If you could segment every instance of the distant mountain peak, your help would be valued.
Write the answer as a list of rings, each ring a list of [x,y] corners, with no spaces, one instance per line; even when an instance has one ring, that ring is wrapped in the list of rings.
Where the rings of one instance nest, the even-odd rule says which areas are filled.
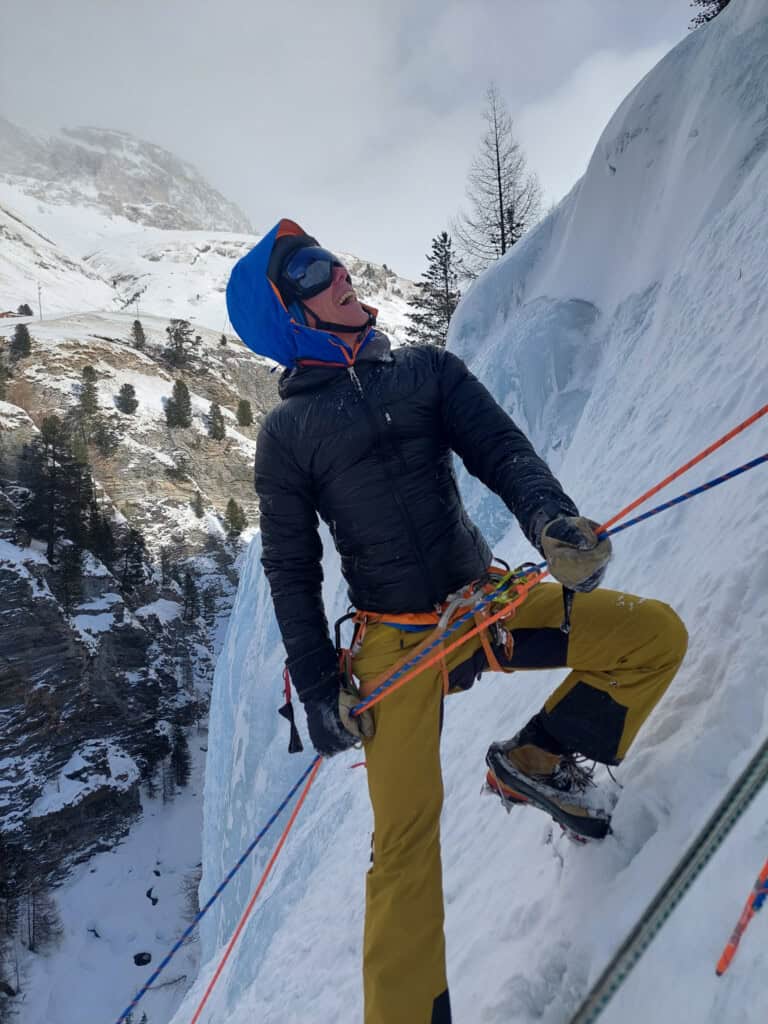
[[[148,226],[166,229],[231,231],[252,234],[253,228],[241,210],[212,187],[197,169],[160,146],[119,130],[87,126],[62,129],[60,134],[45,139],[37,138],[0,116],[0,175],[10,177],[29,194],[49,202],[86,206]]]

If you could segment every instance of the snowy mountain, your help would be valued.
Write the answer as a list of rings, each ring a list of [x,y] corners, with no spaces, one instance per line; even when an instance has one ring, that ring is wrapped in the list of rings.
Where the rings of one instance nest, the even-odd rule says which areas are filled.
[[[606,127],[583,179],[540,226],[478,280],[457,311],[448,345],[463,356],[557,466],[559,477],[587,515],[605,519],[766,403],[768,312],[768,133],[768,2],[734,0],[718,18],[677,45],[632,91]],[[469,693],[447,701],[443,748],[446,799],[443,826],[449,980],[456,1021],[493,1024],[565,1024],[694,835],[767,733],[763,649],[768,621],[768,569],[762,513],[768,502],[768,476],[764,466],[617,537],[608,586],[669,601],[688,625],[691,646],[683,668],[616,776],[623,788],[614,819],[615,834],[600,845],[579,848],[554,831],[547,817],[527,808],[505,815],[496,800],[479,798],[488,741],[509,737],[535,711],[560,678],[559,672],[487,678]],[[279,861],[199,1021],[334,1024],[362,1019],[360,965],[364,877],[368,865],[371,818],[364,778],[353,754],[325,762]],[[281,700],[282,653],[255,537],[251,544],[214,684],[205,797],[203,897],[210,895],[300,776],[312,756],[288,757],[286,723],[274,713]],[[755,920],[728,975],[717,980],[713,968],[765,856],[768,793],[760,794],[601,1016],[605,1024],[759,1022],[765,1019],[766,920]],[[277,832],[264,840],[202,923],[204,969],[172,1023],[190,1021],[276,843]],[[676,494],[742,463],[766,449],[764,419],[670,489]],[[463,482],[473,513],[496,538],[496,552],[514,566],[533,554],[507,515],[504,529],[476,480]],[[329,617],[343,613],[347,601],[328,534],[324,534],[324,594]]]
[[[66,128],[58,135],[41,141],[0,116],[0,173],[21,182],[29,195],[55,205],[72,206],[84,205],[105,214],[124,218],[132,222],[161,228],[176,229],[253,232],[243,212],[212,188],[194,167],[158,146],[123,132],[91,127]]]

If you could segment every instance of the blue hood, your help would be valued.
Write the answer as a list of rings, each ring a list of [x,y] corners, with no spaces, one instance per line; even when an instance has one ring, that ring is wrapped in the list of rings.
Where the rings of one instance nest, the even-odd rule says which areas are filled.
[[[287,234],[303,233],[302,229],[293,222],[283,219],[268,232],[255,247],[235,264],[228,282],[226,296],[229,318],[235,330],[246,346],[256,353],[269,358],[287,367],[295,367],[299,360],[315,360],[342,366],[351,365],[360,351],[373,335],[373,330],[369,330],[355,352],[336,335],[298,323],[287,310],[275,287],[266,274],[273,247],[278,237]]]

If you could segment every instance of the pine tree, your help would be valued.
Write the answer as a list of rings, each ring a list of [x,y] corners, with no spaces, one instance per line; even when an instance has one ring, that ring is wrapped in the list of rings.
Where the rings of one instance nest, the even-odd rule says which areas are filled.
[[[249,426],[253,424],[253,415],[250,401],[241,398],[238,403],[236,415],[238,424],[241,426]]]
[[[695,7],[701,7],[702,9],[690,23],[689,28],[693,29],[712,20],[728,6],[730,0],[691,0],[690,6]]]
[[[0,358],[0,400],[5,401],[7,396],[7,389],[8,381],[12,379],[12,375],[10,370]]]
[[[192,622],[199,616],[199,596],[198,587],[193,574],[188,569],[184,575],[183,590],[184,602],[182,615],[183,621]]]
[[[204,513],[204,508],[202,496],[202,491],[196,491],[191,503],[195,514],[198,519],[203,517]]]
[[[170,764],[176,786],[181,787],[188,785],[191,774],[191,758],[187,739],[181,726],[177,724],[173,727],[172,742],[172,748],[170,758]]]
[[[535,174],[529,172],[524,154],[512,131],[512,119],[495,85],[491,83],[486,94],[487,105],[483,115],[487,127],[468,177],[467,191],[471,212],[461,214],[453,227],[462,262],[462,273],[468,277],[474,277],[509,250],[536,221],[541,205],[541,187]]]
[[[161,780],[162,786],[161,793],[163,803],[167,803],[174,798],[176,794],[175,775],[171,763],[170,757],[163,760],[161,771]]]
[[[26,882],[22,898],[21,929],[22,939],[31,952],[40,952],[57,943],[64,933],[56,903],[39,878],[36,877]]]
[[[127,415],[132,415],[136,410],[139,404],[135,394],[135,388],[131,383],[126,383],[121,386],[116,402],[117,408],[123,413]]]
[[[84,366],[81,372],[82,381],[78,405],[83,416],[87,417],[94,416],[97,412],[99,407],[98,402],[98,395],[96,386],[97,380],[97,375],[95,369],[91,366]]]
[[[75,606],[82,597],[83,571],[82,561],[83,551],[81,547],[73,543],[63,547],[60,560],[60,579],[62,595],[62,603],[66,615],[71,615]]]
[[[171,551],[168,546],[163,545],[160,550],[160,560],[161,582],[162,586],[167,586],[173,579]]]
[[[449,324],[459,301],[458,277],[451,237],[444,231],[432,240],[432,253],[427,256],[428,267],[417,286],[417,291],[411,302],[414,312],[408,314],[407,340],[412,344],[429,343],[445,347]]]
[[[88,537],[87,546],[102,563],[111,568],[114,564],[116,556],[116,544],[111,522],[99,507],[94,496],[88,511]]]
[[[227,505],[224,518],[226,530],[228,535],[231,539],[240,535],[247,525],[247,519],[242,509],[234,499],[230,498]]]
[[[215,619],[217,608],[217,594],[214,587],[210,586],[204,589],[202,594],[203,614],[208,625],[212,625]]]
[[[219,342],[220,346],[224,346],[227,345],[228,341],[226,334],[222,333],[220,337]]]
[[[186,384],[181,380],[177,380],[174,384],[172,397],[166,401],[165,413],[168,426],[186,428],[191,426],[191,417],[192,411],[190,394]]]
[[[120,436],[110,421],[100,415],[95,420],[90,432],[90,442],[97,448],[101,455],[107,457],[112,456],[119,446]]]
[[[130,526],[123,538],[121,553],[119,557],[121,585],[123,589],[132,590],[144,584],[146,580],[146,566],[148,559],[145,539],[140,530]]]
[[[62,476],[62,464],[70,458],[68,450],[68,435],[64,424],[56,415],[43,418],[38,438],[25,451],[26,456],[22,464],[21,482],[28,488],[29,494],[20,511],[16,524],[32,536],[45,538],[48,561],[53,565],[55,558],[55,543],[63,529]]]
[[[31,353],[31,336],[26,324],[17,324],[14,330],[14,335],[10,343],[9,350],[10,355],[13,360],[17,360],[29,357]]]
[[[212,401],[210,405],[208,431],[210,437],[215,440],[223,440],[226,436],[226,432],[223,415],[219,404]]]
[[[19,316],[26,316],[30,317],[34,315],[31,307],[26,303],[22,303],[18,308],[17,312]]]
[[[132,328],[132,338],[134,346],[138,349],[143,349],[146,344],[146,336],[140,320],[137,319],[133,321]]]
[[[178,367],[184,366],[187,361],[187,352],[186,347],[192,343],[193,335],[193,330],[190,323],[186,320],[180,319],[171,319],[170,324],[166,329],[169,340],[169,346],[165,352],[166,358],[173,366]]]

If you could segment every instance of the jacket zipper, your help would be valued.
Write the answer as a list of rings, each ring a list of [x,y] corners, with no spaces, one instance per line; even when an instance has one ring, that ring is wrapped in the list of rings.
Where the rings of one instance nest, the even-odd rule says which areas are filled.
[[[411,544],[420,566],[430,602],[433,607],[438,606],[442,597],[436,594],[430,572],[418,542],[416,530],[394,476],[382,450],[379,440],[384,440],[384,436],[376,421],[374,411],[368,400],[354,366],[350,365],[347,369],[354,388],[361,400],[373,432],[377,456],[390,483],[394,496],[407,530]],[[405,469],[405,461],[401,452],[397,451],[391,437],[386,437],[386,441]],[[384,414],[388,425],[392,422],[388,412]]]

